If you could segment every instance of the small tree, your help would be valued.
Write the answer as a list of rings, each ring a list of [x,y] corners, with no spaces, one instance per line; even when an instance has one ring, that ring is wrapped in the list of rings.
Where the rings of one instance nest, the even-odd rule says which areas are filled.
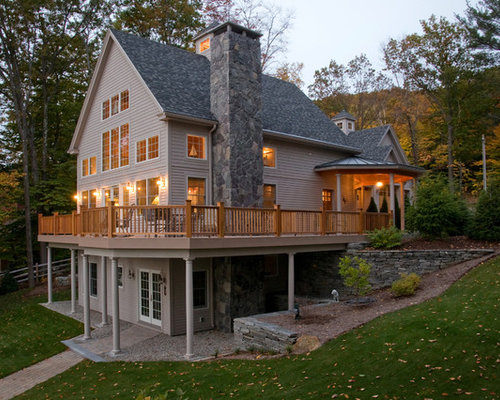
[[[394,199],[395,201],[395,224],[396,228],[401,229],[401,210],[397,196],[396,195]]]
[[[380,212],[383,213],[387,213],[388,211],[388,205],[386,197],[384,196],[381,208],[380,207]]]
[[[365,260],[357,256],[352,257],[346,256],[341,258],[339,263],[340,273],[344,281],[344,285],[353,289],[355,296],[362,296],[367,294],[370,290],[371,286],[368,280],[371,270],[371,265]]]
[[[368,207],[366,211],[367,212],[372,212],[377,213],[378,211],[378,209],[373,197],[372,196]]]
[[[484,191],[480,194],[475,213],[472,219],[469,229],[468,236],[475,239],[490,240],[500,240],[500,179],[491,184],[487,191]]]

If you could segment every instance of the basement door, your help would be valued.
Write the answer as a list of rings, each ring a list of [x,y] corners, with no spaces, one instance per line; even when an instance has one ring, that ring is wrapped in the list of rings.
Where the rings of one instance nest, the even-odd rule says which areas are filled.
[[[156,325],[161,326],[161,287],[162,279],[160,274],[154,271],[144,270],[140,269],[139,272],[140,276],[139,283],[139,312],[140,320],[149,323]]]

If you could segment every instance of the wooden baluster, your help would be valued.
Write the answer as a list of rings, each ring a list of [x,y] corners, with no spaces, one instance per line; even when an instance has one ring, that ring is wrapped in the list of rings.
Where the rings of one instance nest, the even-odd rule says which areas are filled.
[[[225,215],[224,202],[218,202],[217,205],[217,233],[219,237],[224,237],[225,233]]]
[[[361,234],[364,232],[365,224],[365,213],[362,211],[360,211],[359,216],[359,224],[358,233]]]
[[[281,234],[281,212],[280,205],[274,205],[274,209],[275,229],[275,236],[278,236],[278,238]]]
[[[191,200],[186,200],[186,207],[185,205],[186,213],[186,219],[185,223],[186,225],[186,237],[191,238],[192,236],[192,209]]]
[[[113,206],[111,201],[107,208],[107,234],[108,238],[114,237],[113,236],[113,230],[114,232],[113,225]]]

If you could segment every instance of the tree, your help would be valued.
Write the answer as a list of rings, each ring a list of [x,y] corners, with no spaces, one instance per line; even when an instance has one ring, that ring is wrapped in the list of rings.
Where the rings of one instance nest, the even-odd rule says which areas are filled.
[[[412,90],[417,89],[422,91],[439,112],[446,126],[447,146],[448,179],[451,191],[454,191],[454,152],[455,136],[459,122],[462,100],[471,93],[467,84],[461,87],[462,83],[467,81],[479,67],[470,51],[465,30],[457,24],[451,23],[444,18],[437,19],[434,15],[428,21],[421,21],[423,35],[415,34],[409,35],[399,41],[391,39],[384,49],[384,57],[388,69],[403,74],[405,79]]]
[[[278,67],[273,75],[273,76],[282,80],[295,84],[299,88],[303,88],[304,82],[302,79],[302,72],[304,65],[303,63],[285,63]]]

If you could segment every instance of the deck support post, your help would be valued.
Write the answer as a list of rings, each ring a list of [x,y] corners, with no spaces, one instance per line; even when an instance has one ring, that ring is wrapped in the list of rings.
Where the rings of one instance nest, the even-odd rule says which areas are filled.
[[[120,330],[119,307],[119,297],[118,276],[118,272],[117,259],[113,257],[111,259],[111,281],[112,293],[112,320],[113,342],[113,348],[111,352],[112,356],[121,353],[120,342]]]
[[[394,174],[390,172],[389,176],[390,184],[390,207],[389,209],[392,214],[392,225],[396,226],[395,220],[396,216],[395,215],[395,197],[394,178]]]
[[[83,274],[82,278],[83,282],[83,294],[84,300],[83,298],[84,330],[84,334],[83,339],[86,340],[91,339],[90,314],[90,306],[89,283],[89,267],[88,256],[84,254],[83,259]]]
[[[53,289],[52,284],[53,286],[52,277],[52,249],[48,245],[47,250],[47,281],[48,299],[47,303],[50,304],[53,302]]]
[[[107,257],[103,256],[101,258],[101,282],[102,280],[101,289],[101,302],[102,320],[101,325],[108,325],[108,320],[107,297]]]
[[[405,197],[404,184],[402,181],[400,184],[400,208],[401,212],[400,213],[401,223],[400,228],[401,226],[401,231],[404,231],[405,229]]]
[[[288,253],[288,309],[293,311],[294,307],[295,300],[294,289],[295,285],[294,262],[294,257],[295,253]]]
[[[76,264],[75,255],[76,251],[73,249],[70,250],[71,254],[70,256],[71,276],[71,314],[74,314],[76,311]]]
[[[186,272],[185,280],[186,286],[185,290],[186,294],[186,351],[185,358],[190,359],[193,355],[193,330],[194,332],[193,320],[193,258],[188,257],[184,258],[185,262],[185,274]]]

